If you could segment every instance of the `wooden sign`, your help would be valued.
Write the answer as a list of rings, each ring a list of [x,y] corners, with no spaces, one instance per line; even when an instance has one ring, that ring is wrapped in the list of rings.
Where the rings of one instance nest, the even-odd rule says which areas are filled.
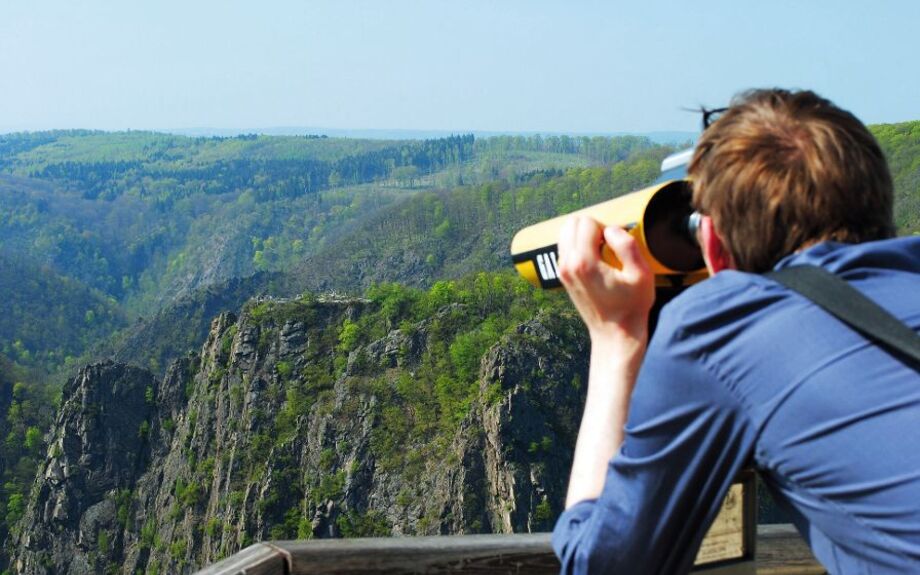
[[[756,483],[754,471],[747,470],[742,472],[731,486],[723,502],[719,513],[705,536],[695,561],[694,573],[731,574],[754,573],[754,560],[756,533]]]

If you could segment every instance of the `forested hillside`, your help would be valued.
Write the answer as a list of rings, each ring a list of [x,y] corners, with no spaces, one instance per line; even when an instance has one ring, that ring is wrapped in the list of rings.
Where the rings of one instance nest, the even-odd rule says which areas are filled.
[[[43,375],[18,367],[0,352],[0,428],[0,496],[0,540],[9,541],[9,529],[25,514],[30,488],[35,478],[35,471],[46,455],[46,445],[44,436],[50,428],[57,406],[57,391],[45,382]],[[7,545],[0,556],[0,566],[4,566],[10,550]]]
[[[0,175],[0,204],[0,240],[6,253],[17,253],[117,299],[130,313],[148,314],[175,298],[199,288],[260,271],[283,269],[326,246],[381,207],[416,191],[516,177],[530,171],[614,163],[652,145],[643,138],[499,138],[476,143],[471,136],[405,142],[298,137],[243,136],[232,138],[193,138],[151,133],[53,132],[0,136]]]
[[[514,182],[523,173],[620,161],[652,145],[643,138],[508,137],[476,142],[468,135],[428,141],[386,141],[334,139],[322,137],[274,137],[194,138],[143,132],[113,133],[69,131],[0,136],[0,252],[79,283],[116,302],[128,319],[151,315],[173,302],[196,298],[195,292],[265,271],[289,271],[322,250],[336,252],[339,239],[361,234],[366,220],[390,204],[422,191],[499,178]],[[49,358],[46,368],[61,365],[50,357],[62,345],[38,345],[37,340],[19,337],[29,355]],[[18,339],[0,332],[9,346]],[[67,355],[78,355],[81,350],[67,347]],[[337,289],[358,285],[350,281]]]
[[[547,170],[482,184],[437,191],[425,191],[381,209],[361,225],[312,255],[285,265],[281,274],[228,284],[226,288],[215,287],[183,300],[175,307],[166,308],[146,325],[139,325],[129,331],[118,348],[117,359],[162,369],[181,351],[175,342],[202,342],[206,332],[208,314],[193,318],[187,310],[202,309],[226,290],[240,306],[245,297],[263,293],[290,296],[306,291],[349,291],[357,294],[377,282],[393,281],[425,288],[438,279],[455,278],[471,273],[509,269],[508,247],[513,234],[526,225],[640,188],[657,177],[661,160],[670,150],[638,146],[617,157],[624,160],[610,167]],[[873,127],[888,155],[896,184],[895,212],[900,234],[917,233],[920,214],[920,142],[919,123]],[[485,149],[491,146],[497,158],[519,146],[541,146],[541,140],[502,138],[475,144]],[[894,139],[889,133],[902,134]]]
[[[896,196],[895,207],[895,219],[899,234],[904,235],[920,234],[920,121],[872,126],[871,130],[878,140],[888,159],[895,185]]]
[[[458,137],[425,142],[346,141],[323,138],[276,138],[252,137],[196,139],[145,133],[65,133],[0,137],[0,171],[11,175],[0,180],[0,235],[5,251],[13,251],[49,266],[123,302],[132,311],[145,313],[189,290],[278,265],[280,259],[302,256],[321,244],[341,226],[397,197],[400,170],[408,170],[413,178],[466,162],[472,155],[472,137]],[[391,185],[366,189],[355,185],[386,181]]]
[[[114,347],[114,358],[161,372],[191,345],[199,345],[208,330],[209,319],[216,311],[237,309],[247,298],[262,294],[291,297],[301,293],[337,291],[358,294],[380,282],[393,282],[424,288],[441,279],[451,279],[484,271],[511,270],[508,249],[512,235],[522,227],[546,218],[634,190],[655,178],[666,149],[660,148],[635,153],[632,158],[609,168],[580,168],[564,172],[553,170],[535,173],[525,177],[442,191],[422,192],[381,210],[337,241],[298,262],[291,263],[283,273],[256,276],[204,289],[169,306],[147,321],[128,328]]]
[[[86,350],[104,340],[116,330],[126,326],[126,320],[117,303],[73,279],[61,275],[46,267],[38,267],[19,258],[0,253],[0,292],[3,296],[3,311],[0,315],[0,352],[21,365],[31,367],[68,364]]]

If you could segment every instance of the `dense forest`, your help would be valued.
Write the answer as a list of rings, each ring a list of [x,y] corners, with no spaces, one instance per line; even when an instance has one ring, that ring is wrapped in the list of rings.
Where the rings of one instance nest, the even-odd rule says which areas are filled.
[[[131,315],[144,315],[195,289],[258,271],[276,270],[321,248],[379,208],[418,191],[515,177],[530,171],[612,163],[652,145],[642,138],[533,138],[475,142],[470,135],[418,142],[354,141],[340,139],[249,136],[230,138],[192,138],[146,133],[51,132],[0,136],[0,240],[6,253],[18,253],[118,300]]]
[[[472,153],[472,137],[464,136],[432,141],[383,144],[376,142],[345,142],[311,138],[265,138],[255,137],[196,139],[141,133],[119,134],[64,134],[50,142],[38,135],[4,136],[0,170],[11,175],[0,180],[0,236],[7,250],[14,250],[50,266],[143,312],[181,291],[269,267],[277,253],[300,252],[322,242],[328,231],[362,211],[370,211],[396,194],[347,189],[353,185],[379,181],[408,172],[413,178],[465,162]]]
[[[71,278],[61,275],[46,267],[39,267],[14,256],[0,254],[0,293],[4,294],[4,313],[0,315],[0,333],[5,334],[0,344],[0,352],[23,366],[72,365],[74,358],[126,325],[126,320],[117,302]]]
[[[874,126],[870,128],[886,154],[895,184],[895,221],[900,235],[920,235],[920,121]]]
[[[397,330],[411,331],[424,324],[432,346],[416,368],[417,390],[378,375],[363,383],[374,396],[411,409],[419,426],[406,427],[397,411],[381,411],[394,435],[374,438],[374,448],[395,467],[405,464],[394,446],[432,434],[445,442],[479,397],[477,373],[484,353],[528,318],[541,312],[565,315],[566,300],[533,291],[509,275],[508,246],[513,232],[531,223],[637,189],[657,177],[661,160],[674,150],[637,137],[504,136],[484,139],[462,136],[424,141],[347,140],[343,138],[242,136],[230,138],[193,138],[144,132],[58,131],[0,136],[0,290],[4,295],[0,326],[0,475],[0,536],[4,537],[24,512],[31,481],[48,448],[46,442],[64,379],[80,366],[105,356],[138,365],[161,377],[173,361],[201,347],[217,314],[242,310],[248,321],[272,323],[273,296],[313,301],[317,293],[344,292],[367,299],[367,311],[336,324],[323,373],[360,373],[361,351]],[[899,234],[920,234],[920,121],[871,127],[889,159],[896,188],[895,216]],[[287,377],[291,409],[307,409],[326,388],[311,377]],[[339,534],[363,533],[366,517],[344,516]],[[273,423],[282,435],[296,413],[278,413]],[[450,330],[431,319],[440,313],[452,318]],[[297,536],[296,520],[284,532]]]
[[[251,297],[264,293],[292,297],[301,293],[335,291],[358,294],[381,282],[395,282],[425,289],[438,280],[459,278],[482,271],[509,271],[508,247],[512,236],[521,227],[571,209],[625,193],[656,177],[665,149],[643,151],[631,159],[610,168],[580,168],[562,172],[547,170],[505,181],[420,193],[380,210],[363,221],[362,225],[314,254],[285,262],[283,273],[265,273],[202,290],[174,302],[144,322],[129,326],[112,345],[112,357],[163,373],[170,361],[203,340],[211,318],[222,309],[236,309]]]
[[[105,299],[114,300],[128,321],[152,314],[179,298],[193,295],[196,290],[260,272],[287,270],[326,248],[334,250],[337,240],[362,229],[363,222],[387,206],[421,192],[496,179],[489,168],[500,158],[499,181],[520,181],[530,174],[623,159],[652,146],[642,138],[502,138],[477,144],[469,135],[422,142],[395,142],[305,137],[188,138],[152,133],[53,132],[0,136],[0,240],[3,252],[81,284]],[[20,339],[34,358],[62,348],[60,343],[27,341],[0,326],[0,338],[13,342]],[[331,177],[316,179],[314,167]]]

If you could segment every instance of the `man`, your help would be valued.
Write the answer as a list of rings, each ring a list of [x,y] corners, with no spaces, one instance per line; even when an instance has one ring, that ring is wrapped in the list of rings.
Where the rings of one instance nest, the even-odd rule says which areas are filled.
[[[653,277],[630,235],[581,216],[570,219],[559,238],[559,276],[589,330],[592,346],[587,398],[573,463],[566,506],[553,534],[554,547],[566,573],[682,573],[691,568],[697,549],[733,477],[746,463],[753,463],[780,504],[786,506],[820,562],[832,573],[920,573],[920,379],[916,366],[865,339],[808,300],[759,274],[795,265],[814,264],[836,274],[916,331],[920,330],[920,237],[893,239],[891,176],[877,142],[857,118],[810,92],[763,90],[744,93],[701,137],[689,167],[695,208],[702,214],[698,237],[711,278],[692,287],[664,307],[653,338],[647,346],[647,320],[654,298]],[[598,257],[600,243],[607,242],[622,263],[621,270],[610,267]]]

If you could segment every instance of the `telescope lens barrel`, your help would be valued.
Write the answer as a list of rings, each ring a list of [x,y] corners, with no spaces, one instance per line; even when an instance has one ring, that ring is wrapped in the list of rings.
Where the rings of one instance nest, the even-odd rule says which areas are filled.
[[[691,207],[691,193],[689,185],[684,181],[676,181],[661,190],[649,201],[643,217],[645,241],[651,255],[664,266],[679,273],[689,273],[703,268],[704,264],[696,237],[700,216]]]
[[[706,270],[697,237],[701,216],[693,210],[691,185],[685,180],[670,180],[582,209],[577,212],[591,217],[604,226],[618,226],[627,230],[638,240],[640,249],[656,276],[656,282],[678,287],[687,282],[694,283],[705,277]],[[558,216],[522,229],[513,238],[511,248],[512,261],[521,275],[535,286],[547,289],[562,288],[558,277],[556,241],[562,227],[569,216]],[[608,264],[618,266],[615,254],[605,245],[602,256]]]

